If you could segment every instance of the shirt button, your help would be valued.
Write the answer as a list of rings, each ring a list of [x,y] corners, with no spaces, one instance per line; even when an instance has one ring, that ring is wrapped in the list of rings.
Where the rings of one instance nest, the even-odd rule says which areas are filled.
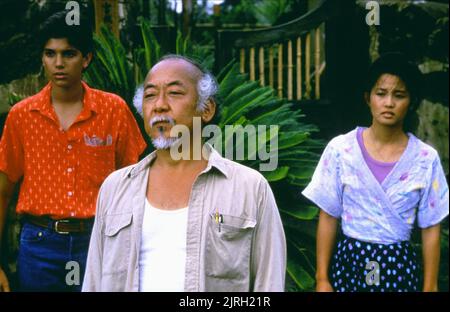
[[[38,237],[42,237],[43,233],[41,232],[39,232],[38,235]]]
[[[69,197],[73,195],[73,192],[69,191],[68,194]]]
[[[72,149],[72,145],[70,144],[66,147],[70,150]]]
[[[70,173],[74,170],[72,168],[68,168],[67,171],[68,172]]]

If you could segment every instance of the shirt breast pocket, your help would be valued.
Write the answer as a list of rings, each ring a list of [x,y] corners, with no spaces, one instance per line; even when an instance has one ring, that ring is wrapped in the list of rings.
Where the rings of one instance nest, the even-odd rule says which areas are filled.
[[[104,234],[104,249],[105,253],[103,256],[103,267],[105,275],[116,274],[122,273],[127,270],[129,257],[131,248],[132,213],[123,213],[125,214],[109,215],[105,215]]]
[[[257,220],[247,219],[229,215],[222,215],[220,223],[216,222],[215,214],[210,214],[208,222],[208,227],[206,247],[205,265],[206,275],[206,289],[214,291],[216,285],[218,289],[233,290],[233,280],[236,281],[248,279],[252,238]]]
[[[89,146],[83,145],[82,150],[82,157],[80,157],[80,164],[82,172],[95,187],[100,187],[100,186],[108,175],[115,170],[115,151],[113,145],[107,146]]]

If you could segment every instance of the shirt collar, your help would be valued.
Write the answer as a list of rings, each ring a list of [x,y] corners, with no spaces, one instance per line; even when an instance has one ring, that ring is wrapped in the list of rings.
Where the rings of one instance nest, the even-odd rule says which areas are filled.
[[[208,162],[207,169],[206,167],[205,172],[210,171],[212,167],[216,169],[220,172],[228,179],[231,173],[230,171],[231,169],[228,164],[229,160],[228,160],[223,157],[208,143],[206,143],[205,146],[207,154]]]
[[[221,173],[227,178],[229,178],[231,172],[229,171],[231,170],[228,164],[228,160],[224,158],[208,143],[205,144],[206,151],[206,155],[208,159],[208,163],[206,169],[201,173],[208,173],[212,168],[217,169]],[[135,177],[140,173],[148,168],[152,162],[156,157],[156,151],[154,151],[151,153],[134,166],[131,167],[127,173],[127,177]]]
[[[54,109],[51,104],[51,90],[52,86],[50,81],[38,94],[38,99],[30,103],[29,110],[35,110],[43,112],[50,112]],[[83,111],[87,111],[87,112],[91,111],[98,112],[96,101],[94,101],[92,89],[83,81],[81,81],[83,87],[85,92],[83,99]]]

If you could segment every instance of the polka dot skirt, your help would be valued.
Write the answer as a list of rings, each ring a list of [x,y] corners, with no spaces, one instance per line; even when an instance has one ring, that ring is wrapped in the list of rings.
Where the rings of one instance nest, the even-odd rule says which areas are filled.
[[[419,269],[416,254],[409,242],[401,242],[387,245],[370,243],[359,241],[355,239],[343,236],[345,237],[339,242],[332,261],[331,272],[331,282],[335,291],[340,292],[405,292],[418,291],[419,279]]]

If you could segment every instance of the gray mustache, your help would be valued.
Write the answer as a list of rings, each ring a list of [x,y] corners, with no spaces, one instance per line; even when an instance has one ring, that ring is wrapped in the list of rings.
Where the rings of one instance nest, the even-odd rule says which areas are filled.
[[[166,116],[154,116],[149,122],[150,127],[153,127],[155,123],[160,122],[162,121],[167,122],[171,125],[175,125],[175,122],[173,118]]]

